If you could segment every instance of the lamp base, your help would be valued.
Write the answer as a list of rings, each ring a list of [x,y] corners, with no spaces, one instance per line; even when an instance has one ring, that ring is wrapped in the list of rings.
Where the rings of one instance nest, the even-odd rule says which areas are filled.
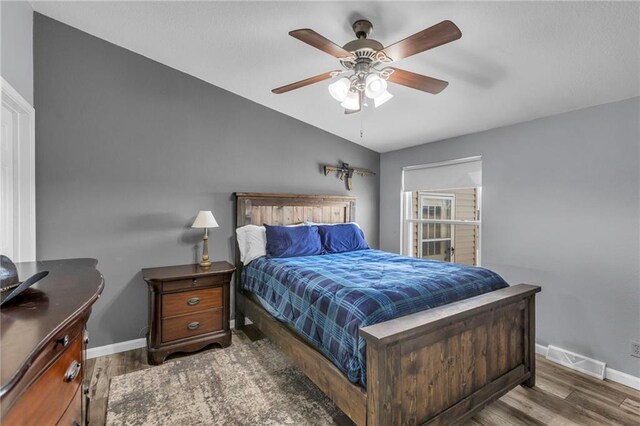
[[[200,264],[199,265],[204,268],[210,267],[213,263],[209,260],[208,247],[208,230],[206,227],[205,230],[203,238],[203,252]]]

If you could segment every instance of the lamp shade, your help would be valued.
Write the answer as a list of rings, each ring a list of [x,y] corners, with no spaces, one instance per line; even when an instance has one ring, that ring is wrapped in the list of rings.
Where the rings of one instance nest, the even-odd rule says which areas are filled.
[[[374,99],[374,105],[376,108],[382,105],[392,98],[393,96],[391,93],[386,90],[384,92]]]
[[[351,83],[346,77],[344,77],[327,86],[331,95],[336,101],[343,102],[346,98],[349,92],[350,87]]]
[[[370,98],[375,99],[385,93],[387,89],[387,81],[375,74],[371,74],[366,77],[365,95]]]
[[[350,91],[345,99],[341,104],[342,107],[348,110],[358,110],[360,107],[360,102],[358,93],[354,92],[355,91]]]
[[[200,211],[197,216],[192,225],[193,228],[215,228],[219,226],[213,215],[211,211]]]

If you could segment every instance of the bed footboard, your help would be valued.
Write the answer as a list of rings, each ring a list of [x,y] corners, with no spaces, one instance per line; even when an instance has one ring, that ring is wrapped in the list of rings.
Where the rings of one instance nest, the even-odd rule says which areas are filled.
[[[430,424],[449,424],[466,419],[519,384],[535,386],[535,294],[541,290],[539,286],[520,284],[458,302],[360,329],[367,342],[367,425]]]

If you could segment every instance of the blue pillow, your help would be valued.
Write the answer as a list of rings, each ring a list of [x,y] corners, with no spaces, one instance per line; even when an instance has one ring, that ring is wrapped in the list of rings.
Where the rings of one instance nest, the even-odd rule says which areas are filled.
[[[323,253],[322,245],[318,231],[318,227],[312,226],[297,226],[293,227],[265,225],[266,231],[266,251],[267,257],[278,258],[318,255]]]
[[[353,224],[337,224],[333,225],[324,225],[318,226],[318,229],[322,243],[322,247],[326,253],[339,253],[366,249],[370,249],[365,240],[363,231],[357,226]]]

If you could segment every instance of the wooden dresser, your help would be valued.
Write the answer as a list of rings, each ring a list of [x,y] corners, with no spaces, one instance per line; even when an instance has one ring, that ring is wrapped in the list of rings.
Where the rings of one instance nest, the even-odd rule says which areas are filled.
[[[143,278],[147,282],[149,291],[149,332],[147,337],[148,349],[148,363],[154,365],[162,363],[169,354],[177,352],[189,352],[198,350],[212,343],[217,343],[224,347],[231,344],[231,333],[229,324],[230,294],[230,279],[236,268],[226,261],[212,263],[210,267],[204,268],[196,264],[143,269]]]
[[[17,297],[8,306],[1,308],[0,363],[1,386],[0,393],[1,422],[3,426],[18,425],[84,425],[88,405],[87,386],[83,371],[87,344],[86,325],[92,306],[102,292],[104,285],[102,276],[96,269],[97,260],[92,259],[71,259],[67,260],[21,263],[16,264],[20,278],[25,279],[37,271],[48,270],[49,275]]]

